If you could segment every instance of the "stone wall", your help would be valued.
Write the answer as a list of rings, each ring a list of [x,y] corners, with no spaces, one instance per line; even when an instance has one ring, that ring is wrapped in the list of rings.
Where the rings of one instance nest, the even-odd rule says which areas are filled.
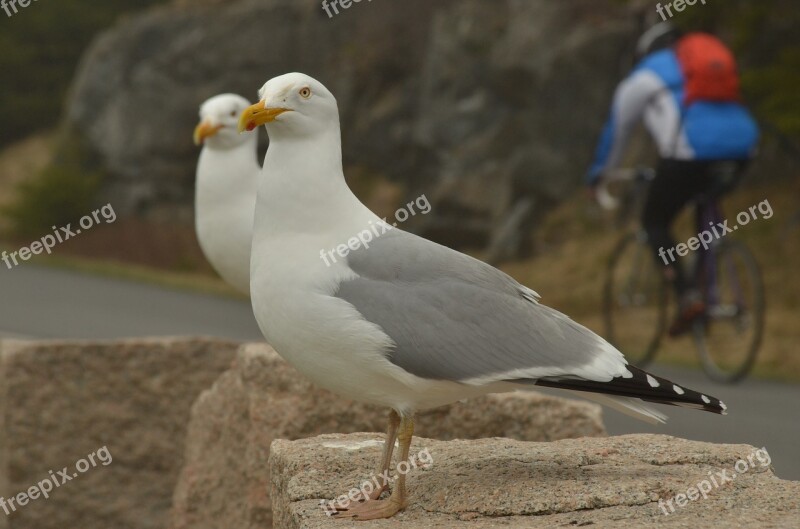
[[[330,519],[320,507],[320,501],[331,501],[373,476],[381,453],[370,435],[326,435],[294,442],[277,441],[273,444],[270,465],[276,526],[285,529],[357,528],[368,527],[415,529],[445,528],[486,529],[501,527],[511,529],[547,529],[557,527],[589,527],[596,529],[685,527],[795,528],[800,518],[800,482],[781,480],[754,455],[755,447],[744,445],[719,445],[686,440],[660,435],[630,435],[598,439],[588,438],[541,443],[494,439],[443,442],[416,437],[410,452],[413,456],[426,448],[425,461],[432,460],[430,467],[413,469],[408,474],[409,505],[406,511],[389,520],[372,523]],[[722,472],[736,477],[716,488],[709,480],[705,499],[697,492],[698,483]],[[736,474],[737,461],[751,459],[756,463],[745,472]]]
[[[11,497],[50,477],[50,470],[61,483],[59,472],[66,467],[70,480],[53,489],[47,500],[41,496],[12,512],[8,519],[11,529],[40,529],[74,527],[84,529],[164,529],[172,494],[183,460],[183,450],[191,405],[230,365],[239,344],[206,339],[156,339],[113,342],[3,342],[0,359],[0,496]],[[80,473],[75,463],[106,446],[112,462],[104,465],[105,452],[95,456],[96,465]],[[0,511],[0,525],[6,522],[6,514]]]
[[[343,399],[316,387],[282,360],[268,345],[243,346],[232,369],[221,377],[212,389],[203,393],[194,406],[187,438],[185,464],[175,493],[171,529],[214,529],[225,526],[240,529],[264,529],[272,526],[272,507],[269,493],[270,473],[268,462],[270,444],[277,439],[297,439],[325,433],[346,432],[384,432],[387,424],[387,410]],[[488,396],[426,412],[419,416],[416,429],[421,435],[439,439],[471,439],[498,437],[541,441],[576,437],[605,435],[600,408],[593,404],[530,393],[516,393]]]

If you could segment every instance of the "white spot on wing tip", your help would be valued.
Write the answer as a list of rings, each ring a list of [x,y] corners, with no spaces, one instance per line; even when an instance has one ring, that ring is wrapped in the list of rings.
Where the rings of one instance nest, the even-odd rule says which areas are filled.
[[[704,403],[709,404],[711,403],[710,399],[705,395],[701,395],[701,399],[702,399]]]
[[[721,401],[719,401],[719,404],[722,410],[725,411],[727,410],[727,406]]]
[[[677,394],[682,395],[685,393],[683,389],[677,385],[673,384],[673,389]]]
[[[655,388],[659,387],[660,385],[659,383],[655,378],[648,374],[646,376],[648,384],[652,387]]]

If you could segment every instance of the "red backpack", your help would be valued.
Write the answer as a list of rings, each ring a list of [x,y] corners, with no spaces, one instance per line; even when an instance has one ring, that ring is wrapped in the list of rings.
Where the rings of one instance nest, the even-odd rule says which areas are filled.
[[[676,46],[676,52],[685,80],[685,89],[684,104],[687,106],[697,101],[740,101],[740,83],[736,61],[733,54],[727,46],[714,36],[703,33],[691,33],[680,39]]]

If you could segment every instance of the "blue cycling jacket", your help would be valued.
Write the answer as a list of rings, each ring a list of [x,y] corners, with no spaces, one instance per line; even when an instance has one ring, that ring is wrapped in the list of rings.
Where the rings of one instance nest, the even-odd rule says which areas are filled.
[[[619,167],[630,138],[636,125],[642,120],[656,144],[661,158],[684,160],[743,160],[751,158],[755,153],[759,137],[758,126],[746,108],[738,102],[695,102],[687,107],[683,106],[684,78],[676,54],[672,48],[649,54],[618,87],[615,94],[610,117],[604,128],[596,153],[594,162],[587,175],[587,183],[592,184],[605,171]]]

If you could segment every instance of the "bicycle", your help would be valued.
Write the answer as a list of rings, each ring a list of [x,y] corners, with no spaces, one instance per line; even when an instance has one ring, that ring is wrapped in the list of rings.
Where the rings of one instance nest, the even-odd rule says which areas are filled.
[[[688,265],[706,304],[705,313],[695,321],[692,327],[692,335],[703,369],[710,378],[719,382],[734,383],[745,378],[754,365],[763,335],[765,306],[763,284],[758,265],[751,251],[742,242],[726,237],[713,240],[706,251],[701,247],[692,254],[694,262]],[[654,359],[665,335],[671,287],[647,244],[647,236],[641,227],[625,234],[617,244],[610,259],[603,294],[605,329],[607,338],[636,365],[646,365]],[[649,184],[656,174],[652,169],[620,170],[608,176],[598,190],[598,200],[605,209],[618,209],[621,202],[626,204],[627,216],[641,211]],[[698,234],[724,220],[715,195],[697,197],[694,202],[697,208],[696,226]],[[610,194],[608,185],[621,182],[628,186],[622,201]]]

